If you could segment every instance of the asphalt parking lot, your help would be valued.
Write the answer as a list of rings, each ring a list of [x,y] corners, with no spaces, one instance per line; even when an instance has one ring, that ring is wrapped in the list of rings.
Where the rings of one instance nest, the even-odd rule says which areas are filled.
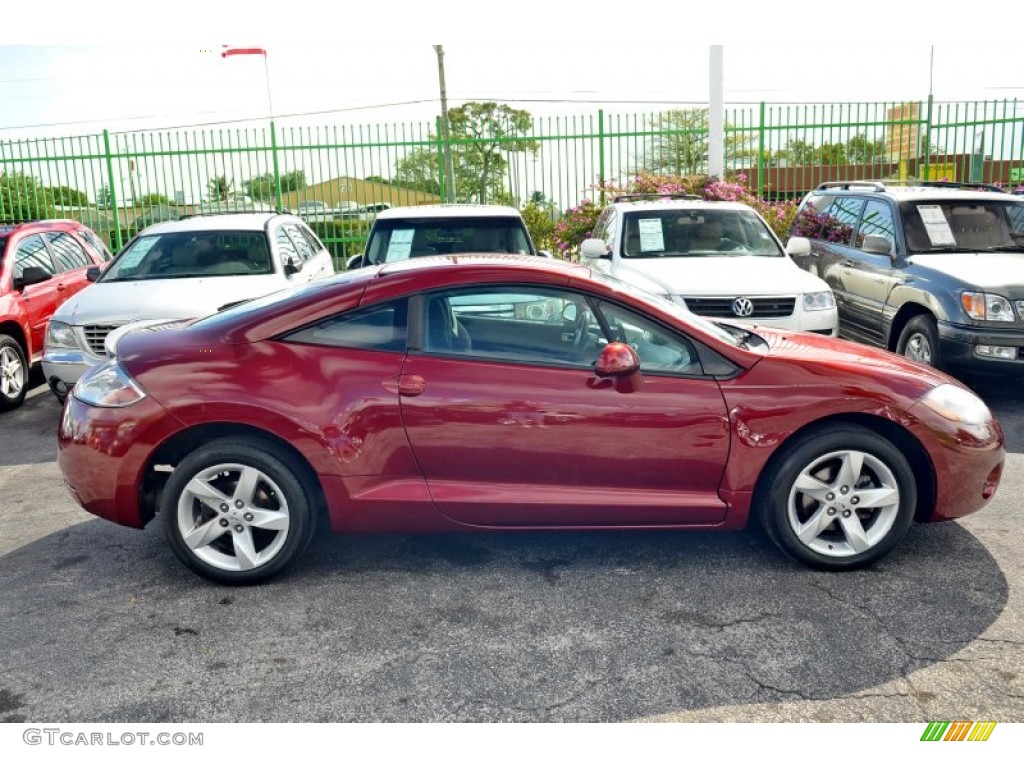
[[[1024,493],[1024,398],[1020,382],[971,381],[1004,423],[1010,453],[1000,493],[985,510],[958,523],[915,527],[896,552],[868,571],[827,575],[796,566],[754,534],[550,534],[334,537],[317,542],[298,566],[266,586],[234,589],[208,584],[178,564],[155,524],[141,532],[117,527],[78,510],[62,488],[53,443],[60,407],[44,386],[35,387],[22,409],[0,415],[0,722],[457,721],[837,721],[1024,720],[1024,530],[1019,501]]]

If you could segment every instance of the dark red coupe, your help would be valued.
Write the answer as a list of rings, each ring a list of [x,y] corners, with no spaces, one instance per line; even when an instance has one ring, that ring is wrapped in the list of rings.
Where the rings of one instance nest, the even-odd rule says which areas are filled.
[[[159,514],[174,552],[195,572],[219,582],[239,584],[263,581],[299,557],[323,515],[337,533],[494,530],[739,529],[755,516],[786,554],[813,567],[838,570],[864,566],[887,554],[913,523],[954,519],[982,508],[996,491],[1004,461],[1003,433],[983,402],[955,379],[892,354],[823,336],[707,322],[670,301],[594,274],[587,268],[533,257],[455,256],[422,258],[367,268],[249,302],[182,326],[127,334],[118,341],[116,358],[88,372],[66,402],[59,431],[60,465],[71,493],[88,511],[123,525],[141,528]]]

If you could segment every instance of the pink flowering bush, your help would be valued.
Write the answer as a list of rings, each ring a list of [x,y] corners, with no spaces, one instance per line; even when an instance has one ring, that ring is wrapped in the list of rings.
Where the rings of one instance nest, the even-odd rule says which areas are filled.
[[[696,195],[706,200],[739,202],[750,206],[760,214],[784,243],[796,218],[798,201],[769,202],[757,196],[746,186],[747,178],[743,173],[726,180],[713,180],[706,176],[678,176],[640,172],[623,187],[604,180],[591,186],[592,193],[601,200],[609,200],[619,194]],[[585,199],[571,209],[556,223],[552,237],[560,257],[570,259],[583,240],[591,236],[602,206],[590,199]]]

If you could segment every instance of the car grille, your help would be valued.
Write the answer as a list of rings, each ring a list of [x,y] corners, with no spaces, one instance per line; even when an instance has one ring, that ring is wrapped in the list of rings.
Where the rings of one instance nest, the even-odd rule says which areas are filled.
[[[97,355],[101,356],[105,356],[104,342],[108,334],[119,326],[114,325],[85,325],[83,329],[85,340],[92,352]]]
[[[747,297],[753,307],[753,311],[748,315],[738,315],[734,310],[734,304],[740,297],[690,297],[682,296],[686,305],[694,314],[713,317],[774,318],[792,316],[796,300],[794,296],[784,297]]]
[[[1016,306],[1018,318],[1021,320],[1024,320],[1024,301],[1016,301]]]

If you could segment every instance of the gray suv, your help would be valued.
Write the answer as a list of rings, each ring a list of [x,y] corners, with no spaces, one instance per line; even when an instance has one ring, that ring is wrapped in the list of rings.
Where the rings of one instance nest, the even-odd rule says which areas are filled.
[[[944,182],[920,182],[915,186],[900,186],[887,182],[828,182],[804,197],[786,249],[799,266],[823,278],[836,296],[841,336],[892,350],[933,367],[957,371],[1022,374],[1024,370],[1024,200],[992,187]]]

